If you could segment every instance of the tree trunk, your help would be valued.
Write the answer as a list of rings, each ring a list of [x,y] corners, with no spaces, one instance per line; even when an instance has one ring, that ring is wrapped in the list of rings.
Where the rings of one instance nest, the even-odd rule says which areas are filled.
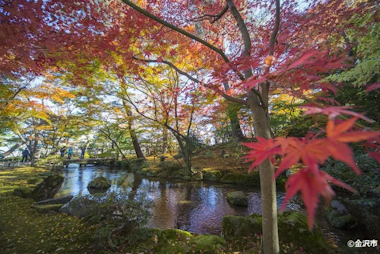
[[[144,158],[145,160],[145,157],[141,149],[136,133],[134,129],[133,128],[133,122],[132,115],[133,115],[131,110],[126,108],[127,113],[128,117],[128,127],[132,141],[134,149],[136,153],[137,158]]]
[[[163,128],[163,137],[162,139],[163,143],[162,147],[162,151],[163,155],[167,150],[168,146],[168,130],[167,128]]]
[[[173,134],[177,140],[180,147],[180,150],[184,161],[186,166],[187,171],[189,174],[190,175],[192,174],[191,153],[188,148],[188,143],[186,140],[184,145],[183,141],[179,135],[175,133],[173,133]]]
[[[277,213],[277,209],[276,188],[275,181],[272,181],[274,174],[274,167],[271,162],[267,159],[259,166],[261,189],[262,211],[262,224],[263,240],[264,254],[275,254],[279,253],[279,240],[278,236]],[[267,139],[271,138],[270,127],[268,124],[268,116],[266,111],[259,102],[257,97],[251,90],[248,94],[248,104],[253,114],[255,132],[257,133],[257,136]]]
[[[234,142],[240,142],[245,140],[245,137],[243,133],[242,132],[240,125],[239,120],[236,109],[233,108],[233,105],[229,104],[227,107],[227,113],[229,117],[231,125],[231,128],[232,138]]]

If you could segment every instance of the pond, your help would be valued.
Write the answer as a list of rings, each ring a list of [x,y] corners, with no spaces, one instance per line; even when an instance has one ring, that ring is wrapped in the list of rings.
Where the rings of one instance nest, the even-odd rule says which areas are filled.
[[[220,184],[213,182],[182,182],[164,179],[151,178],[119,170],[112,169],[103,166],[83,167],[79,168],[78,165],[73,164],[62,170],[65,177],[64,183],[56,196],[72,195],[77,196],[82,196],[90,194],[87,188],[88,183],[93,179],[97,177],[102,176],[110,180],[112,184],[108,192],[115,191],[128,192],[134,190],[138,192],[144,192],[153,200],[152,217],[148,226],[162,229],[177,228],[195,233],[220,234],[223,216],[229,215],[246,216],[252,214],[261,214],[261,201],[259,189],[249,188],[243,186]],[[230,205],[227,201],[227,193],[233,191],[242,190],[247,194],[249,202],[247,207],[239,207]],[[118,179],[126,178],[129,183],[127,189],[117,185]],[[300,210],[300,204],[290,201],[287,207],[294,210]],[[279,208],[284,198],[285,193],[279,191],[277,199]]]

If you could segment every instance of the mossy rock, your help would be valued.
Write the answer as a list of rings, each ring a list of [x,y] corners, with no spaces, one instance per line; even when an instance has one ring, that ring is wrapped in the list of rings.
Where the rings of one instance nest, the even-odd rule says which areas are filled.
[[[199,235],[191,239],[191,243],[195,244],[197,249],[201,250],[202,251],[207,251],[213,253],[218,250],[226,246],[226,240],[218,236],[214,235]]]
[[[243,191],[234,191],[236,192],[231,192],[227,193],[227,200],[230,204],[238,206],[248,206],[248,201],[247,197],[244,193]]]
[[[234,184],[241,184],[254,187],[260,187],[260,179],[259,172],[252,172],[248,174],[244,173],[228,173],[223,176],[220,181],[221,183]]]
[[[222,173],[218,170],[209,170],[207,171],[203,171],[203,178],[204,180],[215,181],[219,181],[222,177]]]
[[[192,180],[196,181],[200,181],[203,180],[203,173],[202,171],[198,171],[200,172],[193,173],[192,178],[191,176]]]
[[[107,178],[101,176],[94,179],[88,184],[87,188],[90,188],[100,190],[107,190],[111,185],[110,181],[106,179]]]
[[[31,178],[27,180],[27,183],[30,184],[36,184],[41,182],[44,180],[41,178]]]
[[[176,240],[180,239],[191,238],[193,237],[191,233],[189,232],[177,229],[167,229],[162,231],[161,231],[159,235],[159,241]]]
[[[58,174],[52,174],[54,175],[50,175],[35,187],[32,193],[32,197],[35,201],[39,201],[51,198],[53,198],[55,195],[59,190],[62,185],[64,178],[62,175]]]
[[[181,163],[174,161],[161,161],[158,165],[161,169],[171,172],[176,171],[182,169],[182,167]]]
[[[297,251],[301,248],[307,253],[319,254],[320,253],[329,253],[330,246],[326,243],[320,230],[316,225],[311,232],[308,229],[307,217],[301,213],[290,211],[285,211],[284,213],[278,216],[278,222],[279,236],[281,243],[290,244],[287,249],[287,253],[293,253]],[[233,241],[236,239],[241,239],[246,238],[250,241],[257,241],[257,235],[262,234],[262,217],[259,215],[251,215],[247,217],[231,216],[224,216],[222,224],[222,231],[225,239]]]
[[[56,212],[60,211],[58,210],[64,205],[60,204],[50,204],[48,205],[33,205],[32,207],[38,211],[38,212],[43,213],[49,213],[53,211]]]
[[[21,186],[19,187],[15,189],[14,188],[13,194],[22,198],[31,198],[32,196],[33,189],[32,188],[24,187],[26,186]]]
[[[226,241],[222,238],[218,236],[212,235],[201,235],[193,236],[191,233],[177,229],[170,229],[164,230],[154,229],[150,229],[150,233],[151,237],[143,242],[141,242],[133,248],[132,252],[135,253],[146,252],[144,251],[148,249],[152,251],[152,253],[164,254],[171,253],[207,253],[211,254],[218,253],[217,251],[222,248],[226,245]]]
[[[247,217],[227,215],[228,216],[224,216],[222,223],[222,234],[224,238],[228,240],[232,240],[236,238],[249,237],[253,237],[257,234],[261,232],[261,225],[262,219],[260,215],[251,215]]]
[[[333,227],[340,229],[349,229],[354,228],[357,224],[356,220],[355,219],[351,214],[347,213],[341,213],[343,212],[337,210],[330,206],[326,211],[326,215],[329,222]]]

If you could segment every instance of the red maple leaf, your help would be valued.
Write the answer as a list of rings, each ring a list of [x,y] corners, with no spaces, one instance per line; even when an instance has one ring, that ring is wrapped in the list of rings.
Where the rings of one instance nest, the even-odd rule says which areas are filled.
[[[251,170],[255,167],[259,165],[268,158],[273,164],[274,160],[274,155],[280,152],[280,148],[276,147],[276,146],[273,139],[269,139],[267,140],[261,137],[257,137],[258,142],[246,143],[241,144],[244,145],[253,150],[249,151],[247,155],[242,158],[247,159],[247,161],[253,161],[252,165],[251,165],[249,170]]]
[[[325,172],[320,170],[316,167],[312,168],[305,168],[290,176],[286,184],[287,192],[283,203],[280,209],[284,209],[289,199],[297,193],[301,191],[303,201],[304,201],[308,215],[308,225],[310,230],[312,229],[315,215],[315,211],[317,207],[319,200],[319,193],[326,199],[326,204],[329,204],[332,198],[335,194],[330,185],[329,182],[347,189],[353,192],[356,192],[351,187],[339,181],[331,176]]]

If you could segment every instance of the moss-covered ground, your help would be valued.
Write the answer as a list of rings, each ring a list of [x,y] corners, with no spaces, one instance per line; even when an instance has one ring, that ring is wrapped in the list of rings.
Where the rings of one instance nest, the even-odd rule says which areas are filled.
[[[0,253],[18,253],[22,254],[31,253],[105,253],[108,251],[95,243],[93,236],[96,228],[87,225],[74,217],[63,214],[53,213],[55,214],[44,214],[31,207],[35,201],[31,199],[26,199],[13,195],[13,190],[20,186],[32,187],[35,185],[28,183],[28,179],[34,179],[40,177],[46,170],[27,167],[14,169],[0,169]]]

